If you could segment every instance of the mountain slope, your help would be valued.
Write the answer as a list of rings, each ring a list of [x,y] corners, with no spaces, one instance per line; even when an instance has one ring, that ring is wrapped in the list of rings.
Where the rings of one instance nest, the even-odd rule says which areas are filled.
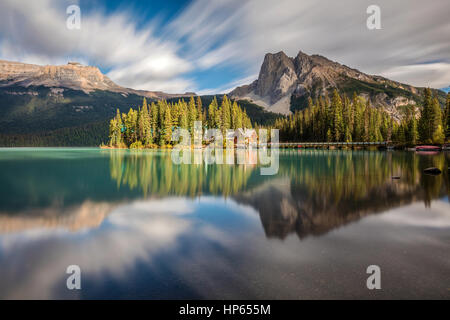
[[[66,65],[55,66],[51,65],[44,66],[0,60],[0,87],[9,87],[13,86],[26,87],[39,87],[64,88],[83,91],[88,94],[96,90],[100,90],[120,93],[126,96],[128,94],[134,94],[145,97],[158,99],[192,95],[195,93],[173,94],[168,94],[163,92],[157,91],[136,90],[119,86],[102,73],[97,67],[89,66],[85,66],[76,62],[70,62]]]
[[[136,107],[142,103],[143,96],[152,100],[191,96],[193,93],[177,94],[169,94],[161,92],[129,89],[119,86],[102,73],[97,67],[85,66],[75,62],[70,62],[66,65],[56,66],[43,66],[0,60],[0,133],[21,135],[43,133],[47,136],[49,131],[71,128],[84,127],[91,123],[106,123],[115,113],[117,108],[126,113],[130,107]]]
[[[250,84],[236,88],[229,94],[232,98],[240,100],[249,100],[264,107],[268,110],[285,114],[289,113],[294,110],[306,107],[308,97],[315,97],[329,93],[331,89],[336,88],[349,95],[354,92],[370,100],[374,106],[384,106],[397,118],[396,108],[403,105],[419,103],[421,89],[405,84],[400,83],[378,76],[368,75],[359,71],[332,61],[320,55],[308,55],[300,51],[295,58],[288,57],[283,51],[273,54],[266,54],[257,80]],[[440,99],[444,99],[443,91],[439,93]]]

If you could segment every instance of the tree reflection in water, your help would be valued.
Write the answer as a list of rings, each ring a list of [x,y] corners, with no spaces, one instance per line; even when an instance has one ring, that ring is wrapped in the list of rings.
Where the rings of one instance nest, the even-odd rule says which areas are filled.
[[[284,238],[292,232],[296,232],[300,238],[310,235],[320,235],[340,226],[357,220],[362,217],[421,200],[429,207],[432,200],[449,194],[448,170],[450,154],[446,153],[431,155],[420,155],[409,152],[299,150],[283,151],[280,155],[279,173],[273,176],[261,176],[257,165],[201,164],[174,164],[168,152],[121,152],[109,151],[111,176],[116,182],[118,187],[125,186],[132,189],[139,189],[144,197],[151,196],[162,197],[172,195],[194,197],[205,195],[214,195],[232,198],[239,202],[251,205],[258,211],[267,236],[272,237]],[[441,169],[443,173],[437,176],[430,176],[423,173],[423,168],[436,167]],[[398,175],[400,179],[391,179]]]

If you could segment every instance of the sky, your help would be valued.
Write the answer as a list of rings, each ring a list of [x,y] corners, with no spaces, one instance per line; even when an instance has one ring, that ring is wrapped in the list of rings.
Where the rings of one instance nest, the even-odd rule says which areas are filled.
[[[299,50],[309,54],[320,54],[330,59],[367,73],[380,75],[412,85],[439,88],[450,86],[450,0],[339,0],[167,0],[142,1],[96,0],[0,0],[0,59],[39,64],[66,64],[69,60],[97,66],[114,81],[120,85],[131,88],[172,93],[193,92],[200,94],[226,93],[239,85],[248,84],[256,79],[265,54],[283,51],[290,56],[296,56]],[[374,4],[380,7],[381,29],[370,30],[366,24],[368,18],[367,7]],[[71,5],[79,5],[81,13],[79,29],[68,29],[66,22],[69,16],[65,10]]]

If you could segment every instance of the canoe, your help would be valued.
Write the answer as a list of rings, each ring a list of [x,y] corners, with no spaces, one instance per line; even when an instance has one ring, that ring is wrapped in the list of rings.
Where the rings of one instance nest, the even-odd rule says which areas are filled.
[[[423,145],[421,146],[416,146],[415,150],[418,151],[440,151],[441,149],[441,148],[437,146],[427,145]]]

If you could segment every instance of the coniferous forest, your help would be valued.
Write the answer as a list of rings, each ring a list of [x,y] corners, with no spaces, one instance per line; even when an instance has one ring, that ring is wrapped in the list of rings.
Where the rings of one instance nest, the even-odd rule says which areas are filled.
[[[193,134],[194,121],[202,121],[203,128],[214,128],[221,129],[224,134],[227,129],[247,128],[251,128],[252,124],[250,119],[245,111],[236,103],[224,96],[220,107],[215,96],[207,108],[203,108],[201,97],[191,97],[188,103],[183,99],[173,103],[162,100],[148,104],[144,97],[142,106],[135,110],[131,108],[126,114],[122,113],[118,110],[116,115],[110,122],[108,147],[126,147],[135,149],[144,148],[153,148],[158,146],[162,147],[171,145],[172,132],[177,128],[182,128],[187,129]]]
[[[395,144],[404,145],[414,145],[418,143],[428,143],[441,144],[450,137],[450,93],[447,97],[445,109],[441,109],[438,99],[433,96],[430,89],[424,89],[422,106],[409,105],[404,107],[402,119],[399,124],[386,110],[371,107],[368,101],[354,93],[351,101],[346,95],[342,95],[335,89],[330,99],[326,96],[315,100],[309,99],[308,107],[285,118],[276,120],[275,127],[280,129],[280,141],[310,142],[370,142],[391,141]]]
[[[398,145],[414,145],[421,143],[443,144],[450,136],[450,94],[447,96],[446,107],[442,111],[437,97],[433,96],[430,89],[424,89],[422,106],[410,105],[403,107],[402,121],[398,122],[384,109],[372,107],[369,102],[354,93],[351,99],[335,90],[330,97],[322,96],[314,100],[309,98],[308,107],[287,117],[280,117],[269,128],[280,129],[280,142],[374,142],[389,141]],[[148,148],[171,145],[171,136],[174,129],[183,127],[193,133],[194,121],[202,121],[204,128],[219,128],[224,133],[226,129],[251,128],[252,123],[246,112],[236,103],[224,96],[220,107],[215,96],[208,107],[204,109],[200,97],[191,97],[189,101],[168,102],[164,100],[148,104],[144,98],[143,105],[136,110],[130,109],[128,113],[121,113],[118,109],[116,115],[110,122],[108,147]]]

